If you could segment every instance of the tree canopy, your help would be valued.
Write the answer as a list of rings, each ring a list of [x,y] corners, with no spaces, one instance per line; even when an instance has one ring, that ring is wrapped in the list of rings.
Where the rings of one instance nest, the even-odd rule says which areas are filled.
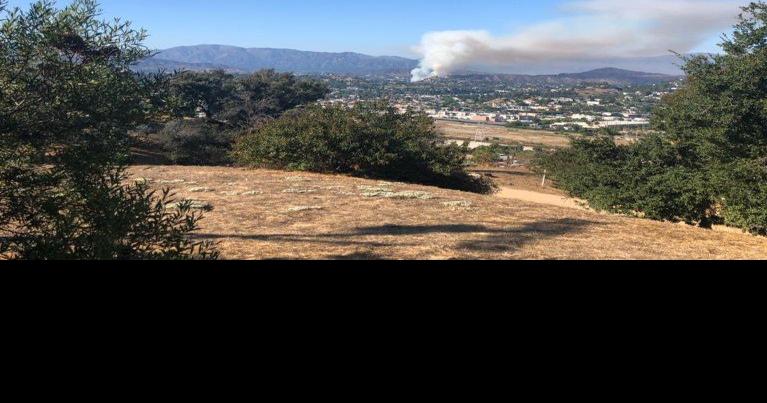
[[[577,196],[585,198],[595,207],[612,211],[636,213],[659,220],[685,221],[707,227],[715,223],[722,223],[763,235],[767,234],[767,115],[767,4],[755,1],[744,8],[732,35],[723,37],[721,54],[689,57],[684,59],[686,82],[680,90],[666,97],[653,113],[653,125],[661,134],[648,136],[632,146],[616,146],[611,140],[577,141],[572,149],[559,152],[539,160],[539,168],[547,168],[562,187]]]
[[[266,120],[277,118],[287,111],[316,101],[326,96],[328,89],[322,82],[298,77],[289,73],[278,73],[272,70],[262,70],[249,75],[235,75],[220,70],[205,72],[184,71],[170,75],[167,80],[165,110],[169,113],[161,126],[147,134],[146,138],[172,163],[190,165],[228,165],[233,163],[230,154],[235,137],[241,132]]]
[[[0,255],[23,258],[46,259],[86,258],[103,259],[216,257],[210,244],[191,242],[186,235],[196,228],[200,215],[190,211],[188,202],[173,210],[166,208],[172,197],[167,193],[156,197],[144,184],[125,185],[124,163],[128,155],[128,130],[150,119],[157,110],[160,79],[135,75],[130,66],[151,53],[142,45],[147,33],[132,28],[130,23],[118,20],[107,22],[100,20],[98,5],[94,0],[75,0],[63,9],[56,9],[52,1],[42,0],[31,4],[28,10],[0,8]]]
[[[173,75],[169,82],[170,97],[174,106],[173,111],[175,117],[194,117],[199,107],[209,117],[233,127],[244,127],[252,125],[265,118],[276,118],[285,112],[298,106],[310,103],[323,98],[328,94],[329,90],[325,84],[315,80],[300,78],[290,73],[278,73],[273,70],[263,70],[247,75],[238,76],[220,70],[207,72],[197,72],[187,71]]]

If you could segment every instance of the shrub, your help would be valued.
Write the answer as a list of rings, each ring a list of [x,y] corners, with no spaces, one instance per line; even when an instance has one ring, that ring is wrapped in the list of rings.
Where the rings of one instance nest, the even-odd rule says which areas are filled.
[[[579,139],[573,140],[571,148],[558,150],[551,154],[542,154],[533,163],[536,170],[547,170],[551,179],[555,181],[558,186],[575,196],[588,200],[594,209],[619,211],[627,209],[627,201],[622,199],[622,190],[625,177],[622,171],[626,160],[624,148],[615,145],[613,141],[607,138],[600,138],[594,141]]]
[[[514,155],[522,152],[522,146],[511,146],[498,144],[494,144],[490,146],[482,146],[475,149],[471,152],[472,158],[472,163],[478,165],[491,165],[501,161],[502,155],[506,155],[510,158]]]
[[[0,200],[35,201],[10,207],[3,202],[2,210],[10,208],[14,217],[23,216],[26,220],[13,220],[8,234],[0,239],[0,253],[16,258],[37,260],[48,259],[62,260],[71,259],[108,260],[215,259],[220,255],[211,242],[194,242],[187,235],[197,230],[203,212],[193,210],[189,202],[176,202],[167,189],[158,195],[148,189],[146,184],[123,185],[125,177],[122,171],[115,171],[110,176],[94,182],[88,181],[73,183],[68,180],[60,181],[45,175],[4,176]],[[62,191],[64,183],[69,187]]]
[[[235,147],[235,158],[241,164],[249,166],[331,173],[341,173],[359,176],[412,182],[476,192],[491,192],[492,184],[486,180],[473,178],[465,170],[464,165],[468,149],[454,145],[446,146],[435,130],[432,119],[423,114],[411,112],[400,114],[394,109],[383,103],[362,103],[350,109],[341,106],[323,107],[315,105],[286,114],[280,118],[264,124],[240,137]]]
[[[156,135],[151,136],[165,151],[166,155],[172,163],[182,165],[205,165],[218,166],[231,164],[233,161],[230,155],[235,134],[233,130],[227,129],[220,124],[197,119],[195,120],[177,120],[170,122]]]
[[[478,165],[490,165],[495,163],[500,160],[500,153],[491,147],[484,147],[479,147],[472,151],[471,155],[472,157],[472,163]]]
[[[754,234],[767,235],[767,186],[767,163],[763,160],[759,161],[739,162],[728,166],[722,172],[726,173],[725,177],[714,181],[729,183],[721,197],[718,201],[721,207],[723,220],[726,224],[744,229]]]

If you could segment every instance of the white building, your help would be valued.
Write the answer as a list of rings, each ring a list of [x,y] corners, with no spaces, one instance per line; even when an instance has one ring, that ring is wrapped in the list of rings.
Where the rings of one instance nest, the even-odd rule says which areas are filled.
[[[494,144],[491,143],[475,141],[459,140],[448,140],[444,143],[447,145],[455,144],[461,146],[466,143],[468,142],[468,148],[472,150],[482,147],[490,147]]]

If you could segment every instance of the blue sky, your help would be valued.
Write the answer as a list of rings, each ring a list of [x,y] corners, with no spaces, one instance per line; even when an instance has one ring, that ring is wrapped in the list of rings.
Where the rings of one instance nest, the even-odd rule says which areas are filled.
[[[386,54],[412,56],[411,47],[419,43],[423,34],[432,31],[455,30],[484,30],[496,35],[507,35],[525,26],[558,18],[563,15],[562,0],[283,0],[101,0],[105,17],[120,16],[149,31],[150,37],[147,43],[152,48],[159,49],[182,45],[209,44],[223,44],[248,47],[270,47],[322,51],[354,51],[376,55]],[[706,51],[715,50],[716,36],[713,36],[696,50]],[[30,0],[10,0],[10,6],[26,6]],[[60,5],[66,4],[67,0],[59,0]]]

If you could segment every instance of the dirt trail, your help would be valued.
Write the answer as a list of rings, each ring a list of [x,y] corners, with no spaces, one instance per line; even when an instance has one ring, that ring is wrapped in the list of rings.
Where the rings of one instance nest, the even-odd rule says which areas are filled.
[[[585,202],[565,196],[554,195],[525,190],[517,189],[509,187],[501,187],[501,191],[496,194],[497,197],[508,199],[520,200],[534,203],[550,205],[560,207],[589,211],[590,209],[584,205]]]

